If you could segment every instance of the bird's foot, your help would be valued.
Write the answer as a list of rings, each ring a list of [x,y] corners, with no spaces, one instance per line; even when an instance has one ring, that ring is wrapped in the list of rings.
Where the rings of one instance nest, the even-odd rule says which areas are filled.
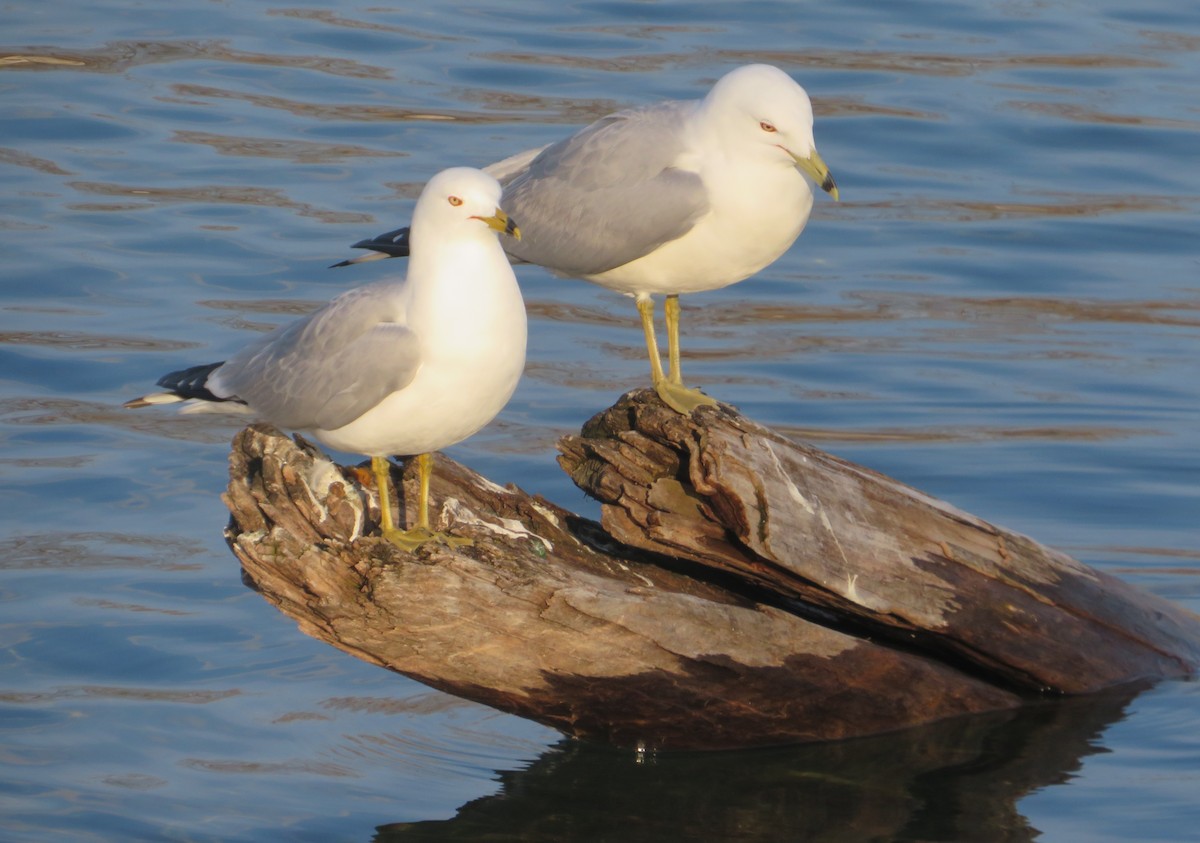
[[[665,378],[655,383],[655,389],[660,398],[669,406],[677,412],[683,415],[688,415],[699,406],[716,406],[718,402],[698,389],[686,387],[681,383],[676,383]]]
[[[428,529],[418,527],[410,530],[403,530],[396,528],[381,531],[383,538],[407,552],[412,552],[424,545],[431,542],[442,544],[450,548],[464,547],[473,545],[473,540],[467,537],[455,536],[442,532],[432,531]]]

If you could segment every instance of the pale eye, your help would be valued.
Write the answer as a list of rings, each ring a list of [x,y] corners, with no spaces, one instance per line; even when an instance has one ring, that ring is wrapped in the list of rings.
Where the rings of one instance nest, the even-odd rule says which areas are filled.
[[[762,121],[760,124],[760,128],[764,131],[770,133],[774,133],[777,131],[774,125],[766,121]]]
[[[448,197],[448,201],[452,206],[457,207],[463,205],[463,200],[456,196],[452,195]]]

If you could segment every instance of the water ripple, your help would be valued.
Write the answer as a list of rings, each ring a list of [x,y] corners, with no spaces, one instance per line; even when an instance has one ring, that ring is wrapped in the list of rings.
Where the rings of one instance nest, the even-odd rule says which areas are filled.
[[[493,109],[493,113],[445,108],[423,108],[419,109],[369,103],[351,103],[292,99],[276,95],[257,94],[192,83],[176,83],[170,87],[179,99],[161,98],[167,102],[186,102],[206,99],[236,101],[261,109],[279,110],[320,121],[385,123],[398,122],[438,122],[442,121],[481,125],[510,123],[518,113],[536,114],[540,121],[576,124],[588,122],[611,112],[615,108],[610,100],[587,100],[579,101],[522,94],[477,90],[462,92],[461,101],[482,103]]]
[[[1106,71],[1117,69],[1165,68],[1165,63],[1157,59],[1104,53],[1061,53],[988,55],[973,51],[960,54],[947,53],[855,50],[738,50],[722,49],[698,54],[665,53],[595,57],[584,55],[547,52],[506,51],[485,53],[483,57],[496,63],[648,74],[672,66],[708,67],[759,62],[826,72],[835,70],[946,77],[991,75],[1002,70],[1055,68]]]
[[[91,699],[160,702],[195,705],[204,705],[220,702],[242,694],[238,689],[212,690],[175,690],[156,687],[141,687],[78,685],[61,687],[47,692],[11,692],[0,691],[0,702],[24,705],[42,705],[46,703],[64,700]]]
[[[223,155],[251,158],[277,158],[299,163],[327,163],[346,159],[406,157],[404,152],[378,150],[351,144],[324,143],[291,139],[267,139],[255,137],[223,135],[206,132],[180,130],[173,133],[172,140],[182,143],[208,146]]]
[[[0,147],[0,164],[6,164],[28,168],[51,175],[71,175],[72,173],[52,161],[13,148]]]
[[[70,207],[80,210],[110,210],[118,212],[163,204],[192,203],[219,205],[251,205],[291,210],[304,217],[312,217],[329,224],[364,223],[374,222],[372,215],[318,208],[310,204],[289,199],[282,189],[256,187],[247,185],[207,185],[168,187],[134,186],[103,182],[73,181],[68,185],[81,193],[122,197],[141,200],[137,204],[121,203],[111,205],[71,203]]]
[[[0,570],[73,570],[89,568],[113,568],[152,569],[176,571],[198,569],[201,564],[181,561],[200,557],[207,549],[198,542],[157,535],[135,535],[97,531],[83,532],[64,531],[48,534],[31,534],[15,536],[0,540]],[[122,553],[115,551],[119,547],[129,547],[132,552]]]
[[[394,74],[390,68],[370,65],[347,59],[324,56],[254,53],[230,48],[225,40],[172,40],[144,40],[112,41],[101,47],[89,50],[65,50],[52,47],[30,48],[35,55],[6,55],[10,48],[0,46],[0,71],[15,72],[50,72],[63,71],[109,73],[123,73],[140,66],[202,60],[220,64],[239,64],[312,70],[335,76],[370,79],[388,79]]]
[[[461,42],[470,40],[462,36],[453,35],[403,26],[345,17],[329,10],[297,8],[268,9],[266,15],[271,16],[285,17],[318,22],[328,26],[400,34],[420,41],[439,42]]]
[[[80,332],[56,331],[8,331],[0,333],[0,344],[24,346],[61,348],[77,351],[151,351],[155,352],[174,351],[197,347],[197,343],[159,339],[148,339],[125,335],[119,336],[92,335]]]

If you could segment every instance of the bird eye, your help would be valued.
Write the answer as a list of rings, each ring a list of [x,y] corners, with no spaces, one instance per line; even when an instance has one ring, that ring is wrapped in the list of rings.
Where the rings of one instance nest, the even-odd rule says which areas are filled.
[[[457,207],[463,205],[463,200],[456,196],[452,195],[448,197],[448,201],[452,206]]]
[[[769,122],[763,120],[760,124],[760,128],[764,131],[769,133],[773,133],[777,131],[775,126]]]

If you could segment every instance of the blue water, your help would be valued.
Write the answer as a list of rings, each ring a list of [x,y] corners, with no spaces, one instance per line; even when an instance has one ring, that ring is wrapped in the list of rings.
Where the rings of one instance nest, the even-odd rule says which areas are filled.
[[[0,488],[0,839],[141,840],[679,839],[1185,841],[1200,827],[1200,693],[1192,682],[842,745],[650,759],[561,742],[555,732],[424,688],[311,640],[244,585],[221,537],[226,453],[236,422],[119,408],[169,369],[222,358],[264,328],[399,267],[385,263],[332,272],[349,243],[404,222],[423,180],[443,166],[484,163],[548,141],[617,107],[699,94],[729,67],[756,60],[781,65],[814,95],[817,141],[843,192],[840,205],[820,196],[809,227],[786,257],[744,284],[683,300],[686,375],[743,411],[1200,611],[1200,7],[1162,0],[833,3],[516,2],[508,4],[67,2],[8,5],[0,13]],[[519,272],[531,315],[529,372],[498,422],[450,453],[485,474],[596,515],[553,462],[553,442],[647,377],[640,333],[628,299],[529,267]]]

